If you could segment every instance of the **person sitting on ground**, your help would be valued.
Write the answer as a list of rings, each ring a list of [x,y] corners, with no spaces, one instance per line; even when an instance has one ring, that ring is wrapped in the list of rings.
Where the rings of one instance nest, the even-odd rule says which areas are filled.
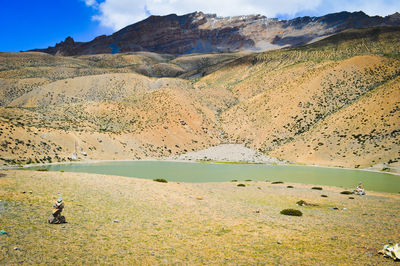
[[[62,215],[61,214],[62,211],[64,207],[64,204],[61,197],[59,197],[55,204],[53,206],[53,214],[49,217],[48,222],[51,224],[57,224],[66,223],[65,217]]]
[[[353,194],[361,195],[365,195],[366,194],[361,182],[360,182],[356,188],[357,189],[353,190]]]

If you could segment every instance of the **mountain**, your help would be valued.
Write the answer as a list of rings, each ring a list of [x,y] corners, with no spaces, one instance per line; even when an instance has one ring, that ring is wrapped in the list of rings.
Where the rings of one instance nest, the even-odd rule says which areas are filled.
[[[280,20],[259,15],[255,15],[231,17],[218,17],[214,14],[205,14],[201,12],[196,12],[178,17],[174,14],[165,16],[151,16],[140,22],[128,26],[108,36],[102,35],[89,42],[76,42],[70,37],[52,47],[45,49],[35,49],[31,51],[43,52],[55,55],[73,56],[78,55],[121,53],[143,51],[166,54],[179,54],[225,52],[245,50],[260,51],[303,45],[342,31],[349,29],[365,28],[379,26],[400,26],[400,13],[384,17],[375,16],[371,17],[362,12],[341,12],[318,17],[301,17],[290,20]]]
[[[6,164],[35,162],[68,161],[77,146],[86,156],[79,154],[81,159],[109,159],[158,158],[183,154],[226,143],[241,144],[270,156],[298,163],[357,168],[367,167],[400,169],[400,27],[374,27],[374,28],[346,30],[305,46],[255,53],[225,53],[178,55],[169,55],[144,52],[92,55],[68,57],[35,52],[17,53],[0,53],[0,163]]]

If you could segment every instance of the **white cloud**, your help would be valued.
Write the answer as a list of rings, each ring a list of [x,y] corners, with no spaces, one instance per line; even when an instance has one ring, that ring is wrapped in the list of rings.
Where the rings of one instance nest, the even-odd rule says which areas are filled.
[[[84,0],[84,1],[87,6],[96,7],[98,6],[98,4],[96,0]]]
[[[215,13],[220,16],[228,16],[254,14],[261,14],[270,17],[275,17],[280,14],[284,14],[293,17],[296,13],[308,14],[306,13],[322,15],[345,10],[348,11],[357,11],[361,10],[370,15],[385,15],[400,11],[400,1],[396,0],[376,0],[372,1],[360,0],[283,0],[279,1],[273,0],[172,0],[104,0],[100,4],[94,0],[84,0],[88,6],[95,8],[99,14],[93,17],[103,26],[117,30],[131,24],[147,18],[149,13],[156,15],[165,15],[173,13],[180,15],[197,11],[201,11],[205,13]]]

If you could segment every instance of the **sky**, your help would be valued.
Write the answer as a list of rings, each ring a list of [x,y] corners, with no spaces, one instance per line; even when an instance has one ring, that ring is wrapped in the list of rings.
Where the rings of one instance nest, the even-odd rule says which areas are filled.
[[[0,52],[15,52],[37,48],[46,48],[64,40],[68,36],[73,37],[75,41],[89,41],[102,34],[110,34],[126,26],[144,19],[151,15],[165,15],[173,13],[181,15],[197,11],[216,14],[220,16],[228,16],[257,14],[284,19],[289,19],[299,16],[320,16],[330,13],[345,11],[362,11],[370,15],[377,15],[384,16],[400,11],[400,0],[267,0],[0,0]]]

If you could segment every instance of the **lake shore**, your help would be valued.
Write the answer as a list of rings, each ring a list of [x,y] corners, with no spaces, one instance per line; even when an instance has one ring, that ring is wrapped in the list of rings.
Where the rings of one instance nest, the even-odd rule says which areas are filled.
[[[15,170],[28,168],[33,167],[70,164],[87,164],[96,163],[119,162],[138,162],[142,161],[145,162],[160,161],[171,162],[194,163],[221,164],[255,164],[276,165],[272,163],[263,163],[245,162],[213,161],[189,160],[178,159],[164,158],[151,158],[149,159],[133,160],[129,159],[125,160],[87,160],[81,161],[59,162],[50,163],[32,164],[28,164],[20,166],[0,166],[0,170]],[[337,169],[352,170],[369,172],[390,174],[393,175],[400,176],[400,172],[394,172],[378,170],[371,168],[365,168],[361,169],[340,167],[317,165],[310,164],[310,165],[290,163],[281,163],[278,165],[295,166],[299,166],[314,167],[332,169]]]
[[[136,160],[129,159],[125,160],[86,160],[63,162],[46,163],[22,165],[22,168],[25,168],[37,166],[43,166],[65,164],[76,163],[76,164],[109,162],[128,161],[160,161],[177,162],[200,163],[237,163],[250,164],[254,163],[258,164],[277,165],[292,165],[307,166],[338,169],[357,170],[380,173],[385,173],[400,176],[400,169],[395,168],[391,169],[393,171],[385,171],[379,170],[373,167],[363,168],[352,168],[329,166],[314,164],[299,164],[267,156],[261,153],[245,147],[243,145],[235,144],[225,144],[216,146],[206,149],[177,156],[158,158],[151,158]],[[19,166],[0,166],[0,170],[11,169],[19,169]]]
[[[0,197],[1,227],[9,234],[0,236],[1,249],[0,264],[30,264],[42,263],[81,264],[129,264],[133,263],[145,265],[164,264],[311,264],[390,264],[394,262],[375,254],[389,241],[398,241],[400,222],[397,218],[400,214],[400,194],[371,192],[367,196],[341,195],[342,188],[323,186],[323,190],[313,190],[310,185],[288,183],[275,185],[268,182],[242,182],[246,187],[238,187],[238,182],[204,183],[160,183],[149,180],[92,174],[6,170],[1,172],[0,183]],[[69,223],[62,225],[46,225],[47,216],[51,213],[51,206],[60,193],[67,205],[63,213]],[[303,211],[303,217],[284,216],[278,213],[284,208],[294,208]],[[299,199],[319,206],[296,206]]]

